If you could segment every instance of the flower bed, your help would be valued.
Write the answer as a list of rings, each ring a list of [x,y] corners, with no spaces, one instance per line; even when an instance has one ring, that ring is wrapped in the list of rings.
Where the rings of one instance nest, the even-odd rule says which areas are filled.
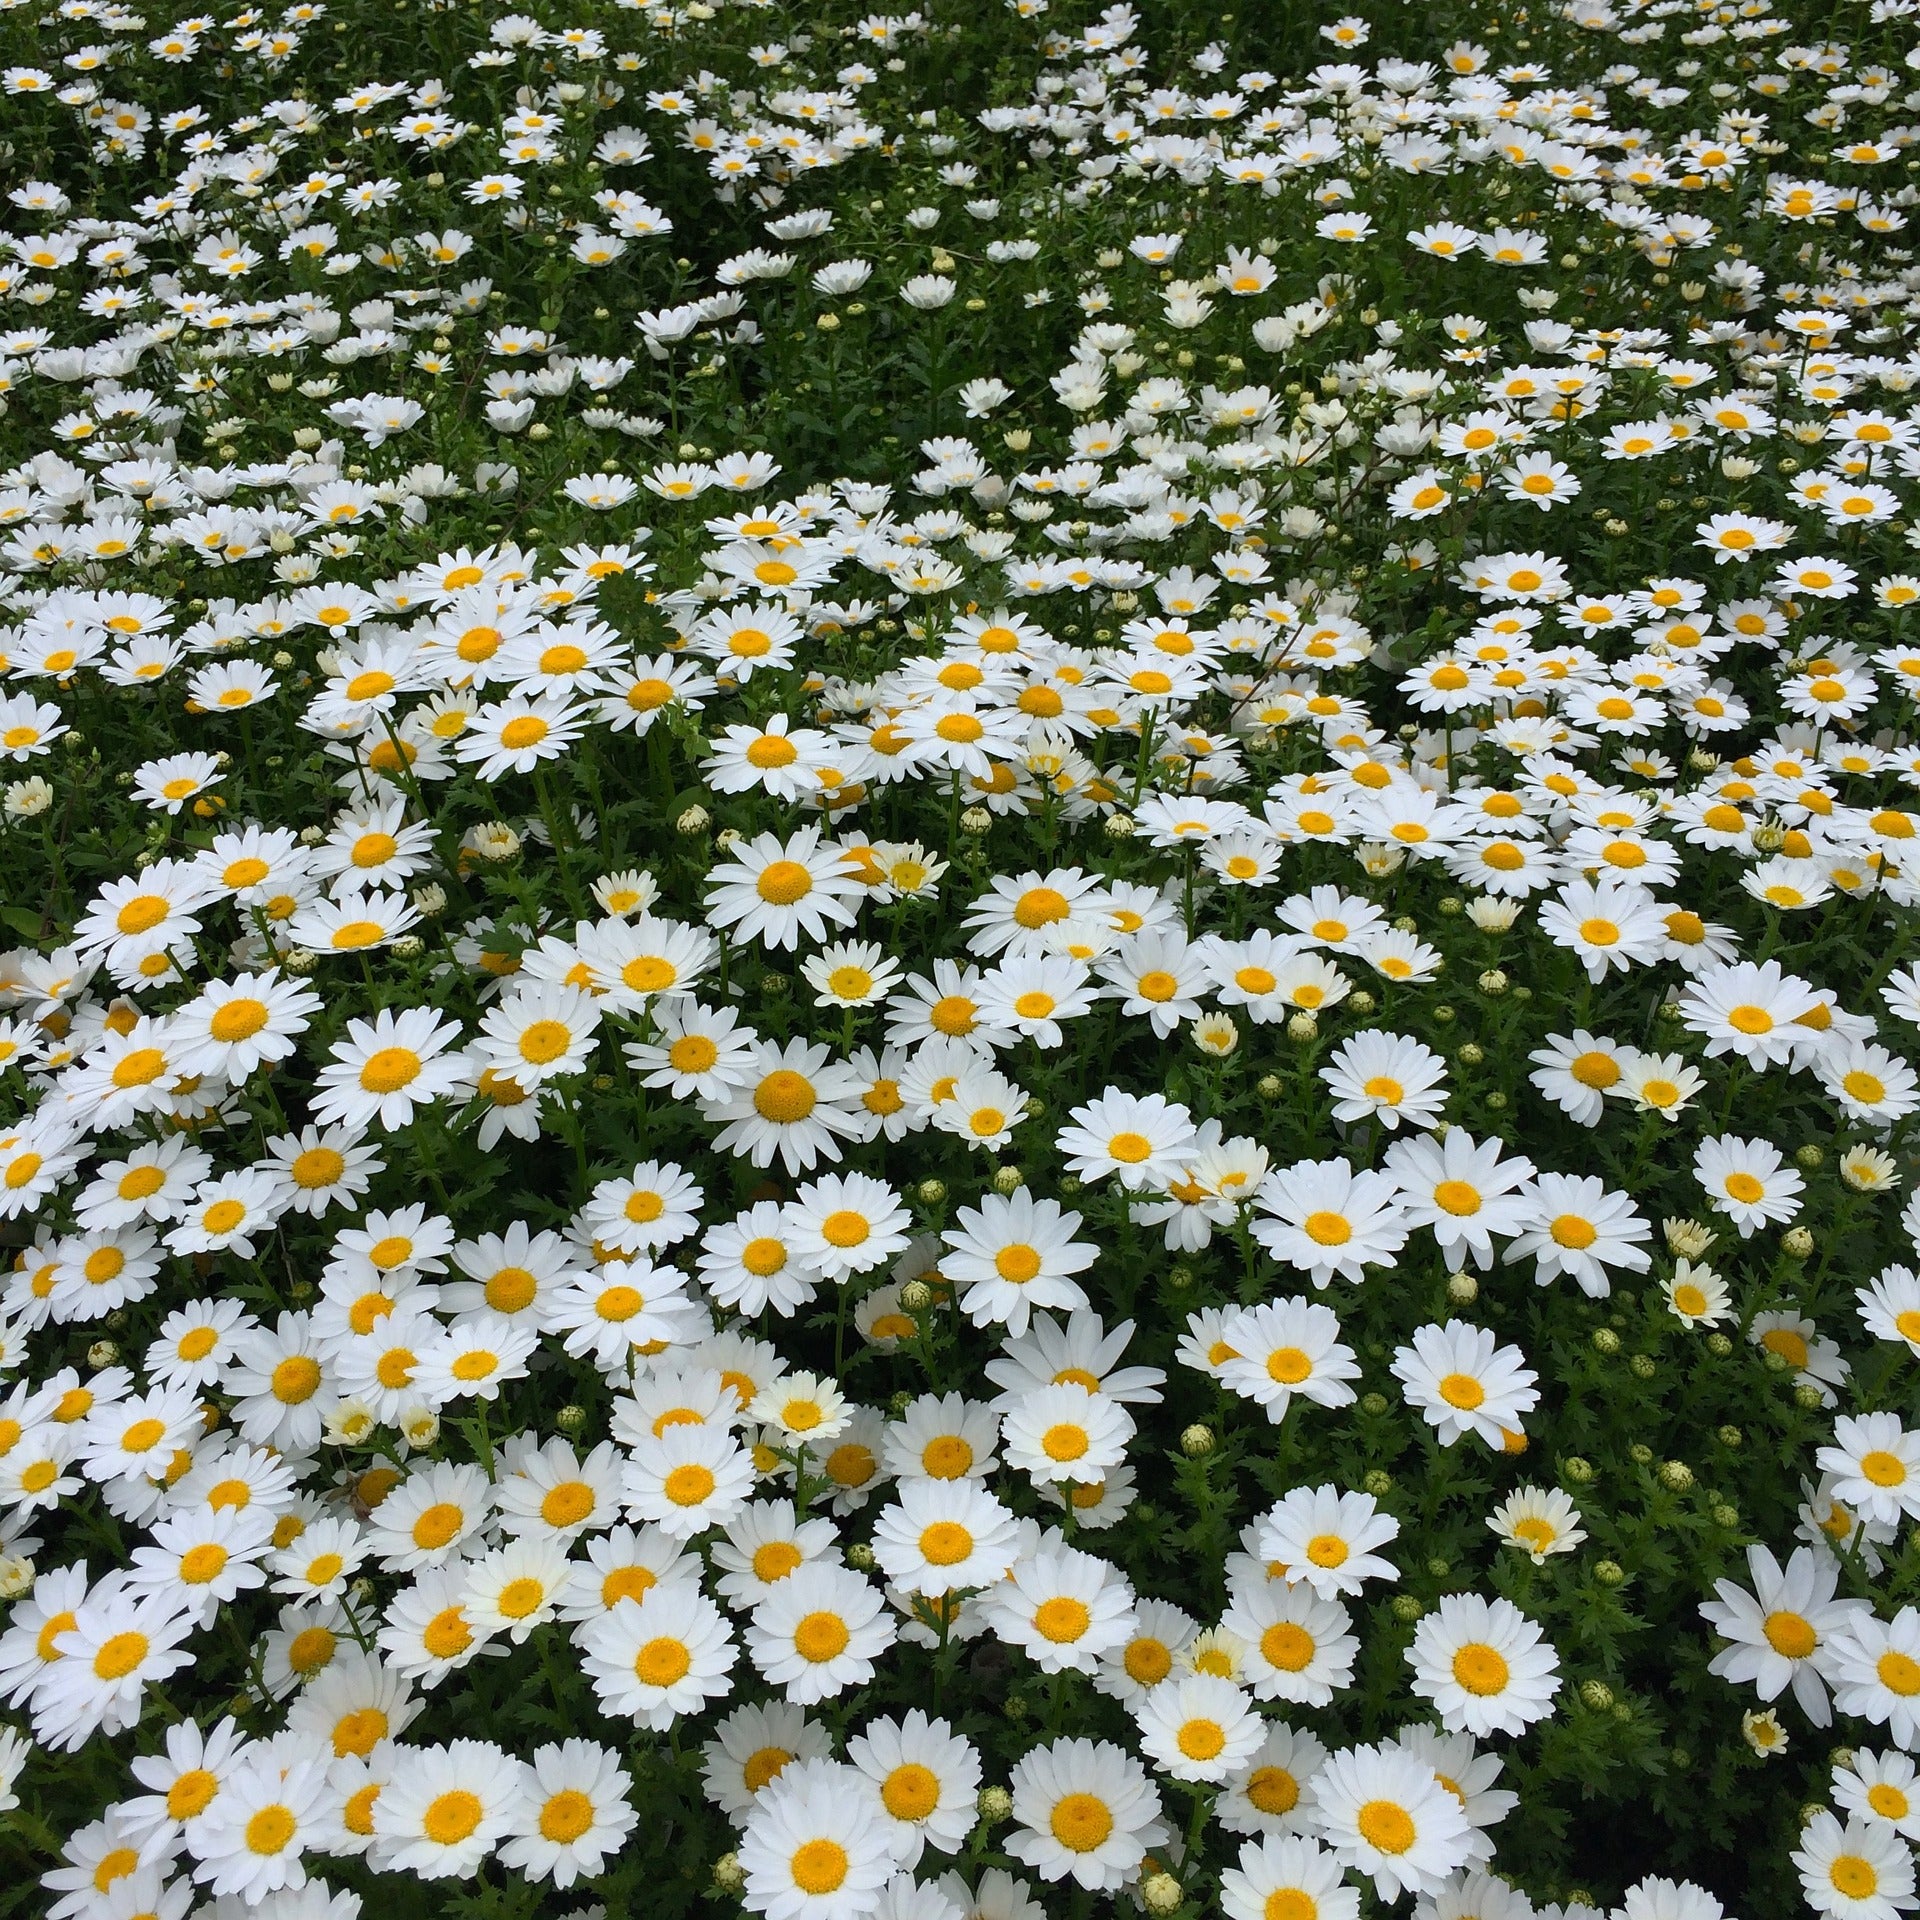
[[[948,3],[900,16],[751,4],[545,9],[332,0],[165,23],[113,0],[0,10],[9,203],[0,318],[0,1076],[0,1913],[91,1920],[758,1913],[784,1920],[1025,1920],[1113,1911],[1235,1920],[1893,1918],[1919,1903],[1920,1465],[1915,901],[1920,271],[1904,238],[1920,160],[1920,9],[1583,0],[1531,9]]]

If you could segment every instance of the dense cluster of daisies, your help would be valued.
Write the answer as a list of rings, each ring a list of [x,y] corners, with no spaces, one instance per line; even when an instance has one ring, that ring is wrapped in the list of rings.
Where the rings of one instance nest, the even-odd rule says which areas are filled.
[[[1112,1910],[1246,1920],[1896,1918],[1920,1904],[1920,1613],[1909,1568],[1920,1495],[1920,1184],[1917,535],[1920,271],[1901,242],[1920,152],[1913,0],[1876,0],[1857,49],[1762,1],[1584,0],[1532,17],[1464,5],[1235,50],[1225,15],[1160,48],[1124,4],[780,18],[756,0],[538,16],[320,0],[161,24],[110,0],[0,11],[13,174],[0,274],[0,870],[11,949],[0,960],[0,1843],[25,1862],[0,1909],[82,1920],[681,1911],[705,1897],[777,1920],[1018,1920]],[[1568,1810],[1703,1769],[1706,1837],[1640,1819],[1569,1864]]]

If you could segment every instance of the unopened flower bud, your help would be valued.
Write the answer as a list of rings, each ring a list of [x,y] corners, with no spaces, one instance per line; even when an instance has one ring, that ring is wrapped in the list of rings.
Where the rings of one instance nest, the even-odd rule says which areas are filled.
[[[1601,1712],[1610,1710],[1614,1703],[1614,1696],[1610,1687],[1604,1682],[1596,1678],[1583,1681],[1578,1690],[1581,1703],[1592,1711]]]
[[[1014,1165],[1000,1165],[995,1171],[992,1182],[995,1192],[1003,1196],[1012,1196],[1024,1183],[1024,1176],[1020,1168]]]
[[[932,1305],[934,1297],[932,1289],[922,1279],[914,1279],[905,1283],[900,1292],[900,1304],[907,1312],[917,1314],[925,1311]]]
[[[1657,1472],[1657,1477],[1661,1485],[1671,1491],[1682,1492],[1689,1490],[1694,1484],[1695,1477],[1690,1467],[1683,1462],[1675,1460],[1669,1460],[1662,1463]]]
[[[1212,1453],[1216,1444],[1213,1430],[1205,1424],[1197,1423],[1185,1427],[1180,1436],[1181,1452],[1189,1459],[1203,1459]]]
[[[981,1821],[990,1824],[996,1824],[1010,1818],[1012,1811],[1012,1796],[1006,1788],[991,1784],[980,1791],[976,1800],[976,1808]]]
[[[715,1860],[712,1869],[712,1881],[715,1889],[723,1893],[736,1894],[742,1890],[746,1883],[746,1875],[738,1853],[729,1851]]]
[[[587,1410],[577,1403],[569,1403],[558,1410],[554,1421],[560,1431],[571,1436],[579,1434],[586,1426],[588,1417]]]
[[[1788,1257],[1797,1261],[1804,1261],[1813,1253],[1815,1244],[1814,1237],[1810,1230],[1802,1226],[1795,1226],[1782,1236],[1782,1250]]]
[[[871,1572],[878,1562],[871,1544],[865,1542],[854,1542],[846,1551],[845,1559],[848,1566],[859,1572]]]
[[[1172,1914],[1179,1906],[1184,1895],[1180,1884],[1173,1876],[1163,1870],[1150,1875],[1141,1883],[1139,1896],[1147,1913],[1159,1915]]]
[[[916,1197],[923,1205],[935,1206],[944,1202],[947,1197],[947,1189],[944,1182],[936,1178],[930,1178],[920,1182],[915,1190]]]
[[[1463,1306],[1472,1304],[1478,1298],[1479,1284],[1475,1275],[1461,1270],[1450,1275],[1447,1282],[1447,1296],[1452,1303]]]

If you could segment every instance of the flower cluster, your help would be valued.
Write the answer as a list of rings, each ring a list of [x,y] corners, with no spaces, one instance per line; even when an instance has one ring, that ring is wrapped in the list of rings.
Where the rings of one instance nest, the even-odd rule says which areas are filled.
[[[1892,1919],[1919,1905],[1920,1046],[1920,267],[1902,241],[1920,161],[1920,4],[1880,0],[1840,26],[1786,0],[1597,0],[1336,17],[1040,0],[874,14],[734,0],[499,13],[438,0],[314,0],[158,24],[119,0],[0,5],[10,184],[0,280],[0,1048],[0,1910],[78,1920],[746,1912],[780,1920],[1028,1920],[1107,1909],[1234,1920]]]

